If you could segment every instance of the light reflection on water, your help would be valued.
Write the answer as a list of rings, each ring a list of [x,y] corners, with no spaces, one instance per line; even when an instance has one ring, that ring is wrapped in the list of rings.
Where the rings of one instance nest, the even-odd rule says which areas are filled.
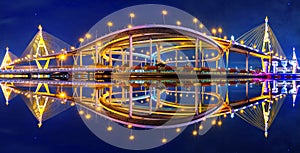
[[[200,137],[208,132],[212,127],[217,126],[222,127],[228,118],[240,118],[254,128],[259,129],[258,133],[267,137],[272,134],[272,125],[276,118],[283,104],[288,102],[290,106],[296,106],[296,99],[298,88],[298,82],[294,81],[286,82],[243,80],[230,80],[226,82],[218,80],[200,80],[198,83],[191,80],[186,80],[179,82],[175,80],[161,80],[151,81],[147,80],[129,81],[115,80],[111,82],[91,83],[86,82],[86,85],[71,85],[67,82],[51,83],[43,82],[39,84],[37,82],[17,83],[4,83],[1,85],[8,109],[16,103],[16,96],[21,97],[32,114],[36,118],[36,122],[28,121],[42,128],[52,124],[56,124],[55,118],[65,113],[69,109],[76,109],[86,125],[94,134],[104,141],[111,144],[119,147],[130,146],[139,149],[130,142],[138,140],[135,144],[139,146],[146,145],[140,141],[139,136],[142,136],[141,131],[150,131],[154,129],[151,137],[157,144],[142,147],[149,149],[169,142],[180,134],[188,125],[187,131],[192,135]],[[290,97],[293,103],[284,100],[286,96]],[[116,142],[122,142],[122,144],[116,144]],[[149,133],[145,134],[149,138]],[[127,147],[128,150],[133,148]],[[8,131],[4,129],[1,131]]]

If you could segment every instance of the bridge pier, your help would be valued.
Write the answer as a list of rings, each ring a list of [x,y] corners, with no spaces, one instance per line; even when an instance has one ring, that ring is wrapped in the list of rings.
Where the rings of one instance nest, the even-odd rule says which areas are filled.
[[[195,48],[195,67],[198,68],[198,55],[199,41],[199,37],[198,39],[197,37],[196,41],[195,45],[196,43]]]
[[[246,70],[248,73],[249,69],[249,54],[247,52],[246,57]]]
[[[133,65],[133,44],[132,35],[129,35],[129,67],[131,68]]]

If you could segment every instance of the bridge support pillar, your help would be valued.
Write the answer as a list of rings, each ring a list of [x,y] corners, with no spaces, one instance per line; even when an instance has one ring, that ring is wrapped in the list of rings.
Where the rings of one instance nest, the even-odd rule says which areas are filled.
[[[178,50],[176,50],[175,53],[175,59],[174,57],[175,63],[175,67],[178,67]]]
[[[133,44],[132,35],[129,35],[129,67],[131,68],[133,65]]]
[[[226,69],[227,70],[228,70],[229,60],[229,51],[226,51],[225,54],[226,58],[225,56],[226,60],[226,67],[225,65]]]
[[[268,69],[269,65],[268,67],[269,63],[270,62],[263,60],[265,59],[261,58],[262,64],[262,68],[263,72],[268,73]]]
[[[125,53],[122,47],[121,51],[122,55],[122,65],[126,64],[125,63]]]
[[[199,38],[197,38],[195,44],[195,67],[198,68],[199,67],[198,64],[198,55],[199,51],[198,53],[199,43]]]
[[[250,55],[246,54],[246,70],[248,73],[249,69],[249,56]]]
[[[195,100],[194,98],[195,102],[195,112],[197,116],[199,113],[199,101],[198,103],[199,97],[198,99],[199,91],[199,87],[196,86],[195,89]]]
[[[109,49],[109,66],[113,67],[112,66],[112,51],[113,50]]]
[[[99,57],[98,46],[96,44],[95,49],[95,62],[93,63],[98,64],[99,62]]]
[[[129,118],[132,118],[132,114],[133,104],[133,96],[132,98],[133,91],[133,87],[131,86],[129,86]]]
[[[149,47],[150,55],[149,53],[150,57],[150,66],[154,65],[153,64],[152,59],[153,61],[152,56],[153,51],[152,44],[152,39],[150,37],[150,49]]]
[[[158,43],[156,46],[157,46],[157,63],[161,63],[161,54],[160,49],[161,45],[160,47]]]
[[[82,52],[81,50],[80,53],[80,58],[79,56],[80,60],[80,67],[84,66],[83,65]]]
[[[272,61],[273,73],[277,73],[277,71],[278,61]]]

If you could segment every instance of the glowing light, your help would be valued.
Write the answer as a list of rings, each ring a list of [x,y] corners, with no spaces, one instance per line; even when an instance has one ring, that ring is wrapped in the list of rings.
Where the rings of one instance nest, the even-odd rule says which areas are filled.
[[[168,13],[167,10],[162,10],[162,14],[165,15],[169,14]]]
[[[164,143],[168,142],[167,141],[167,139],[166,138],[162,138],[161,142]]]
[[[204,27],[204,26],[201,22],[199,25],[200,30],[201,29],[205,28]]]
[[[176,25],[179,26],[181,25],[181,22],[180,21],[176,21]]]
[[[83,115],[84,113],[83,109],[82,111],[81,109],[79,112],[80,115]]]
[[[61,54],[60,56],[59,54],[59,59],[63,61],[66,60],[66,55],[65,54]]]
[[[192,134],[194,135],[192,136],[196,136],[198,133],[198,131],[197,130],[193,130]]]
[[[91,34],[87,33],[86,33],[85,37],[88,39],[90,39],[92,37]]]
[[[244,40],[241,40],[240,43],[241,44],[243,45],[244,44]]]
[[[222,121],[220,119],[218,122],[218,126],[222,126]]]
[[[86,114],[85,117],[88,121],[91,117],[91,115],[90,114]]]
[[[130,135],[129,138],[129,140],[134,140],[135,138],[135,136],[134,135]]]
[[[220,27],[219,29],[218,27],[218,33],[220,33],[220,35],[223,31],[224,30]]]
[[[216,125],[216,120],[212,120],[211,124],[214,125]]]
[[[135,14],[134,13],[130,13],[129,16],[131,18],[135,18]]]
[[[108,130],[109,132],[113,130],[112,126],[108,126],[107,128],[107,132]]]
[[[61,92],[59,95],[60,98],[66,98],[66,93],[65,92]]]
[[[240,110],[240,113],[244,113],[244,110]]]
[[[113,22],[109,21],[108,23],[107,21],[107,26],[110,27],[114,26],[113,25]]]
[[[215,35],[217,32],[218,31],[214,28],[211,30],[213,35]]]
[[[131,129],[132,128],[132,124],[128,124],[127,127],[127,128]]]
[[[79,38],[79,42],[81,43],[84,42],[84,38]]]
[[[193,18],[193,23],[197,23],[198,21],[198,19],[197,18]]]
[[[180,128],[176,128],[176,132],[178,133],[182,130]]]
[[[201,126],[200,124],[199,129],[202,130],[203,128],[202,124]]]

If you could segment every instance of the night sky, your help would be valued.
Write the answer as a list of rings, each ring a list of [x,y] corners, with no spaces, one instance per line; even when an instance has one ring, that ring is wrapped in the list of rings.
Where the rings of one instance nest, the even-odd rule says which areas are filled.
[[[42,24],[45,30],[55,36],[72,45],[78,44],[78,38],[82,37],[96,22],[113,12],[126,7],[139,4],[152,3],[168,5],[181,9],[195,16],[204,23],[208,29],[215,27],[222,26],[225,35],[229,35],[239,36],[258,25],[263,24],[265,16],[269,16],[270,24],[274,31],[285,52],[287,57],[291,56],[292,47],[300,48],[300,43],[299,39],[300,31],[300,2],[295,0],[253,0],[249,1],[231,0],[191,0],[187,1],[179,0],[141,0],[137,1],[129,0],[113,0],[115,1],[103,0],[99,1],[93,0],[88,1],[82,0],[1,0],[0,5],[0,48],[2,56],[6,46],[9,46],[16,55],[20,56],[30,41],[37,31],[37,25]]]
[[[249,1],[233,0],[144,0],[116,0],[112,1],[106,0],[37,0],[0,0],[0,60],[3,56],[6,46],[19,57],[37,31],[37,26],[41,23],[47,32],[63,40],[71,45],[76,45],[79,37],[83,36],[99,20],[113,12],[126,7],[139,4],[151,3],[169,5],[183,10],[195,16],[204,23],[207,28],[222,26],[226,35],[239,36],[256,26],[263,23],[265,16],[269,16],[270,24],[287,56],[291,57],[292,46],[300,51],[300,1],[292,0],[253,0]],[[2,99],[0,105],[0,153],[14,153],[25,152],[38,153],[82,152],[87,153],[102,152],[132,152],[130,151],[116,148],[105,143],[92,134],[82,122],[75,107],[46,122],[49,123],[41,129],[37,128],[35,119],[22,101],[20,97],[17,97],[7,109]],[[268,139],[264,139],[263,132],[236,118],[224,121],[222,128],[213,128],[205,136],[197,137],[191,137],[191,129],[186,131],[177,139],[161,147],[145,151],[149,153],[154,152],[175,152],[220,153],[287,152],[299,152],[300,148],[299,143],[300,132],[298,132],[300,122],[299,109],[291,109],[291,98],[288,97],[279,116],[272,126],[273,133]]]

